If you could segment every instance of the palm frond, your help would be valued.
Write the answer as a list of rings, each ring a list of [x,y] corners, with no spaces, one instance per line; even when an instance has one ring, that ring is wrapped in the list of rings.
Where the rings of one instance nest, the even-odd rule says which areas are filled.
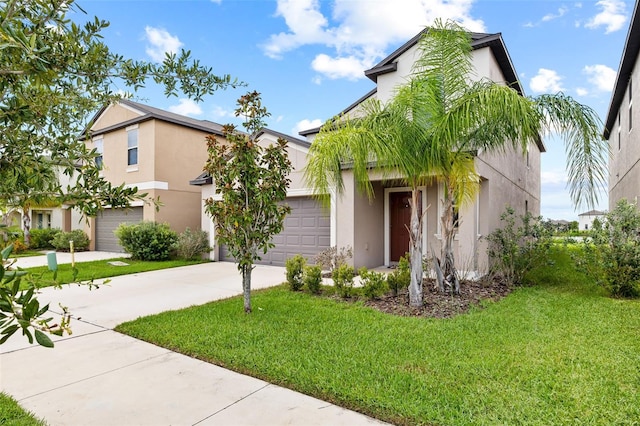
[[[569,96],[560,93],[555,95],[542,95],[533,99],[540,115],[546,118],[545,124],[547,129],[550,133],[556,133],[564,140],[567,159],[567,166],[569,193],[574,205],[579,206],[585,204],[588,208],[593,208],[597,202],[599,190],[607,184],[607,171],[610,149],[607,141],[602,138],[601,133],[602,123],[595,111],[589,107],[579,103]]]

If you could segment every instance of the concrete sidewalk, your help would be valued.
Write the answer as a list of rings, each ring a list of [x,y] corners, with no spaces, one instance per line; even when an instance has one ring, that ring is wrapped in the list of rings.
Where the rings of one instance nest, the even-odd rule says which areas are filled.
[[[206,363],[115,332],[111,329],[119,323],[150,314],[182,308],[236,295],[241,292],[241,279],[234,264],[221,262],[115,277],[109,285],[90,291],[84,287],[72,286],[59,290],[45,288],[39,298],[42,303],[51,302],[51,311],[58,311],[58,303],[68,307],[74,315],[73,335],[55,339],[55,349],[48,349],[28,344],[23,336],[15,336],[0,347],[0,389],[16,398],[22,406],[51,425],[305,425],[339,425],[382,424],[374,419],[314,398]],[[258,289],[281,283],[284,279],[284,267],[257,266],[252,275],[252,287]]]

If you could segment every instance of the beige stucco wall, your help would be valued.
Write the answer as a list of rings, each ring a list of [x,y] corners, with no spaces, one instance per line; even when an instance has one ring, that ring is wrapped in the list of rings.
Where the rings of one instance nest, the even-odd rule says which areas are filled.
[[[640,93],[637,88],[640,84],[636,65],[631,76],[633,93],[632,98],[632,120],[633,128],[629,131],[629,89],[627,84],[624,98],[621,103],[619,110],[618,118],[610,132],[609,144],[611,149],[611,156],[609,164],[609,210],[614,209],[616,204],[620,199],[624,198],[631,202],[636,202],[640,200],[640,144],[636,142],[640,139]]]
[[[115,185],[124,184],[138,187],[139,193],[148,193],[148,198],[160,197],[161,206],[158,212],[152,204],[144,204],[143,209],[144,219],[168,223],[176,232],[182,232],[187,227],[200,230],[203,223],[202,195],[200,187],[188,183],[201,174],[207,158],[206,137],[208,133],[187,127],[158,120],[148,120],[127,127],[138,127],[138,164],[134,166],[127,166],[127,128],[122,128],[100,135],[103,145],[103,177]],[[94,125],[94,130],[99,130],[136,117],[136,113],[122,104],[108,107]],[[96,235],[92,227],[96,221],[92,220],[86,229],[88,233]],[[95,147],[94,141],[88,141],[88,147]]]
[[[143,116],[144,113],[127,106],[120,104],[116,104],[112,105],[109,105],[105,110],[96,120],[92,127],[93,130],[98,130],[113,126]]]

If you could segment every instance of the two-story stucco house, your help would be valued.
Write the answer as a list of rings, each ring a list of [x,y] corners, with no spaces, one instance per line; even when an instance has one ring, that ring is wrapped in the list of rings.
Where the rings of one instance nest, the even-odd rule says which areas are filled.
[[[475,202],[459,212],[459,224],[456,238],[455,255],[460,267],[467,270],[482,270],[486,268],[486,243],[483,238],[500,225],[500,216],[507,206],[513,207],[519,215],[528,211],[537,216],[540,210],[540,155],[545,149],[541,141],[530,146],[526,155],[513,151],[497,154],[480,153],[476,156],[475,167],[481,178],[481,189]],[[406,187],[398,186],[395,182],[372,178],[376,197],[371,203],[366,196],[358,191],[351,172],[344,170],[345,192],[343,196],[335,199],[332,208],[333,239],[338,246],[350,246],[354,248],[354,263],[356,267],[363,266],[371,267],[394,264],[409,249],[409,236],[406,230],[410,220],[410,190]],[[510,85],[522,94],[523,90],[502,38],[500,34],[472,33],[474,75],[469,78],[479,79],[483,78]],[[406,80],[410,73],[417,54],[417,43],[422,34],[421,32],[364,74],[376,84],[375,89],[342,112],[347,114],[357,110],[359,104],[371,96],[385,102],[392,97],[395,88]],[[427,210],[423,233],[423,250],[425,254],[440,248],[440,227],[442,187],[435,183],[422,188],[422,208]],[[300,133],[312,141],[319,128]]]
[[[274,239],[276,247],[263,259],[263,263],[283,265],[286,258],[300,252],[309,257],[328,246],[353,247],[353,266],[375,267],[392,264],[408,251],[409,236],[405,226],[410,220],[409,189],[391,181],[374,179],[375,198],[370,202],[367,196],[358,191],[352,174],[348,169],[344,169],[345,193],[341,196],[334,196],[328,209],[316,204],[302,176],[307,160],[308,149],[319,129],[312,129],[300,133],[307,141],[287,136],[289,153],[293,158],[294,172],[287,202],[292,203],[294,212],[287,220],[283,234]],[[476,158],[476,169],[481,177],[481,189],[476,202],[459,212],[460,217],[455,250],[460,267],[470,271],[486,269],[486,243],[483,237],[500,225],[500,215],[508,204],[521,215],[528,211],[537,216],[540,210],[540,155],[544,150],[543,143],[530,145],[527,155],[510,151],[499,154],[480,153]],[[384,102],[390,99],[396,87],[406,81],[416,57],[420,33],[364,74],[376,84],[371,91],[342,112],[349,113],[357,109],[359,104],[368,98],[375,97]],[[477,34],[472,34],[475,78],[487,78],[510,85],[522,94],[523,90],[500,34]],[[441,188],[436,183],[422,188],[422,208],[427,210],[424,226],[423,250],[425,254],[440,247]],[[191,182],[203,186],[203,199],[214,194],[213,182],[204,175]],[[212,230],[213,259],[225,259],[224,247],[217,247]],[[265,143],[279,135],[267,129],[262,136]]]
[[[605,123],[604,138],[608,140],[611,154],[609,165],[609,210],[613,210],[618,201],[624,198],[631,202],[638,202],[640,194],[640,124],[640,107],[638,107],[638,88],[640,84],[638,61],[640,50],[640,18],[638,8],[638,2],[636,2],[617,75]],[[634,109],[634,98],[636,105]]]
[[[157,210],[154,205],[140,202],[134,203],[130,209],[106,209],[95,218],[91,218],[86,229],[92,242],[92,250],[123,251],[113,233],[120,223],[137,223],[143,220],[168,223],[175,232],[183,232],[186,228],[201,229],[202,198],[200,189],[189,184],[190,180],[201,172],[207,158],[206,136],[210,134],[222,136],[221,125],[209,121],[194,119],[123,99],[118,103],[109,105],[98,112],[92,121],[90,132],[91,138],[87,140],[88,147],[95,148],[102,155],[97,159],[102,165],[102,175],[115,186],[124,183],[129,186],[136,186],[141,193],[148,193],[148,197],[154,199],[159,197],[162,206]]]

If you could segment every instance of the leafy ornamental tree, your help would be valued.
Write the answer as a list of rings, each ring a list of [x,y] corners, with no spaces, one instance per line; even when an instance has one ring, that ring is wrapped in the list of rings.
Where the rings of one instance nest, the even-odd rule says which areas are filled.
[[[212,70],[191,59],[188,51],[167,55],[161,64],[130,60],[110,51],[100,34],[109,24],[97,18],[80,25],[66,18],[68,11],[83,12],[72,0],[7,0],[0,3],[0,126],[2,130],[0,141],[0,205],[7,206],[15,199],[54,199],[72,204],[87,216],[94,216],[105,204],[117,208],[128,206],[133,199],[144,197],[135,189],[112,185],[101,177],[95,163],[96,151],[89,151],[79,136],[90,124],[87,119],[100,108],[119,99],[117,87],[135,90],[151,81],[164,86],[167,97],[181,92],[197,101],[219,89],[243,85],[227,75],[214,75]],[[20,329],[32,342],[32,330],[38,330],[37,341],[46,346],[53,345],[44,332],[51,332],[50,319],[40,318],[47,310],[38,306],[34,291],[38,284],[36,280],[10,271],[9,251],[4,251],[0,269],[0,344]],[[38,171],[55,172],[57,177],[67,175],[72,183],[64,185],[49,175],[37,175]],[[30,289],[26,292],[18,291],[20,279],[29,279]]]
[[[588,238],[584,238],[582,246],[583,251],[574,255],[577,259],[578,266],[582,269],[611,295],[617,297],[634,298],[640,296],[640,215],[636,203],[631,203],[624,199],[620,199],[614,209],[606,214],[603,221],[594,220],[591,228],[588,233]]]
[[[242,274],[245,313],[251,313],[250,291],[251,287],[251,275],[255,262],[274,245],[270,239],[283,230],[285,216],[290,212],[290,207],[279,203],[285,199],[290,181],[288,177],[292,167],[287,155],[285,139],[279,138],[277,144],[264,148],[258,145],[257,134],[265,125],[263,119],[270,115],[261,104],[260,94],[254,91],[239,98],[235,115],[245,117],[244,126],[248,134],[239,131],[232,125],[223,126],[224,141],[212,135],[207,137],[209,157],[204,169],[211,175],[215,186],[215,192],[221,199],[209,198],[206,202],[206,211],[214,221],[219,244],[225,244],[237,263],[237,267]]]
[[[600,138],[599,119],[593,110],[562,94],[544,95],[534,98],[524,97],[511,87],[491,81],[470,81],[473,72],[471,36],[456,23],[438,21],[419,41],[419,56],[407,83],[399,86],[391,100],[385,104],[373,99],[362,104],[358,116],[335,117],[324,125],[310,148],[310,158],[305,172],[308,183],[319,193],[327,193],[334,188],[339,193],[344,190],[342,173],[347,162],[361,190],[373,198],[373,188],[368,176],[372,163],[387,177],[400,177],[412,190],[410,237],[411,282],[409,289],[411,306],[422,306],[422,220],[424,213],[419,214],[418,187],[440,181],[444,188],[442,226],[442,250],[434,263],[441,291],[449,286],[454,293],[459,291],[452,246],[455,229],[455,205],[460,207],[472,201],[480,187],[474,161],[476,151],[499,152],[514,149],[524,152],[529,144],[535,142],[544,131],[554,129],[564,138],[568,157],[569,187],[573,202],[593,204],[597,196],[597,188],[606,181],[608,145]]]

